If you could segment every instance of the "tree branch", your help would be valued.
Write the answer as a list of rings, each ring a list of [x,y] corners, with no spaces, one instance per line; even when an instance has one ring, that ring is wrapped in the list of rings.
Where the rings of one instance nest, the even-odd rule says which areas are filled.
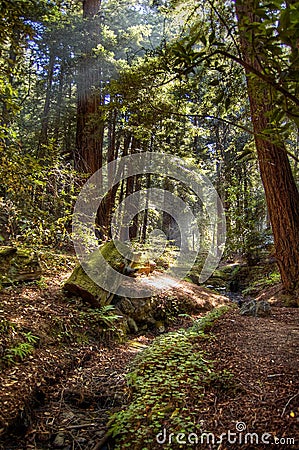
[[[285,97],[289,99],[293,102],[298,106],[299,106],[299,98],[292,94],[288,91],[282,86],[265,74],[261,72],[251,65],[247,63],[241,58],[232,54],[229,53],[224,50],[218,50],[217,54],[218,53],[221,54],[221,55],[231,59],[244,67],[246,71],[252,73],[273,87],[278,91],[282,93]]]

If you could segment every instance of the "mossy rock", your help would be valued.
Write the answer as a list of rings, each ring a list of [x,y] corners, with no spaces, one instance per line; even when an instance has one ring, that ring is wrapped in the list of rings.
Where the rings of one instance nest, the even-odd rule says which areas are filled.
[[[20,282],[33,281],[40,279],[42,272],[36,252],[30,249],[21,249],[16,247],[0,246],[0,264],[1,268],[0,277],[0,285],[5,286]]]
[[[207,281],[206,284],[215,288],[215,289],[224,288],[229,291],[236,292],[241,291],[246,286],[249,273],[251,269],[247,266],[242,264],[235,264],[229,264],[219,267]]]
[[[64,290],[70,293],[80,297],[96,309],[102,306],[110,303],[109,298],[111,294],[103,289],[94,282],[86,273],[79,264],[73,271],[70,277],[67,281],[64,286]]]
[[[212,286],[217,289],[221,288],[225,288],[230,290],[230,283],[238,278],[238,274],[240,270],[241,266],[238,264],[228,264],[217,268],[213,273],[206,282],[205,285]],[[198,284],[202,268],[202,265],[195,264],[189,273],[187,281],[191,280],[193,283]]]
[[[133,254],[129,247],[123,243],[117,242],[117,249],[114,242],[110,240],[110,242],[105,243],[98,249],[89,255],[83,263],[83,264],[76,267],[70,277],[64,285],[64,289],[70,293],[79,296],[96,308],[110,304],[114,296],[115,295],[101,287],[101,280],[106,280],[107,274],[107,266],[112,267],[116,272],[121,273],[122,271],[124,260],[128,260],[133,259]],[[117,273],[111,282],[111,289],[114,293],[120,284],[121,277],[117,277]],[[105,265],[103,261],[103,257],[106,262]],[[98,280],[98,284],[94,281],[94,280]],[[91,278],[86,272],[92,276]],[[121,251],[121,254],[118,249],[118,247]]]
[[[140,252],[134,255],[128,246],[117,243],[117,247],[112,241],[104,244],[97,250],[88,256],[82,265],[76,267],[64,286],[65,291],[79,296],[95,308],[100,308],[105,305],[112,304],[120,317],[117,327],[121,324],[123,333],[127,331],[135,333],[148,328],[153,328],[160,332],[164,332],[164,326],[171,317],[175,317],[181,313],[191,314],[209,310],[218,305],[229,300],[214,294],[209,291],[191,284],[184,282],[168,290],[151,295],[148,289],[148,278],[142,275],[136,279],[137,283],[134,287],[134,293],[139,292],[141,296],[128,297],[122,296],[120,288],[132,284],[132,279],[123,279],[124,260],[137,261],[137,267],[140,262]],[[113,293],[100,287],[101,283],[97,284],[94,280],[98,280],[100,275],[106,277],[106,265],[116,270],[113,276]],[[165,285],[170,281],[168,276],[165,276]],[[85,272],[84,267],[90,275]],[[148,295],[143,295],[144,291]]]

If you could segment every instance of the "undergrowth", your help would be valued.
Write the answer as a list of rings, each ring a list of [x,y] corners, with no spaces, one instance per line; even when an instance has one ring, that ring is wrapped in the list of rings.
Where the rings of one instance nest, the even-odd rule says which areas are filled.
[[[260,292],[264,289],[271,286],[275,285],[281,281],[281,278],[278,269],[259,277],[258,279],[251,282],[247,288],[242,291],[242,295],[254,295]]]
[[[223,390],[233,389],[234,385],[231,374],[226,371],[217,372],[213,368],[213,362],[201,347],[203,339],[210,339],[208,331],[216,320],[220,318],[227,310],[227,306],[214,310],[203,318],[195,322],[189,329],[168,333],[155,339],[153,344],[137,355],[134,361],[127,379],[132,395],[131,402],[125,410],[120,411],[112,416],[110,429],[116,440],[115,450],[130,448],[136,450],[148,450],[161,447],[157,443],[156,436],[166,428],[171,433],[198,433],[200,429],[199,415],[200,403],[204,397],[207,386],[211,385],[215,388]],[[175,441],[170,444],[166,442],[163,447],[170,449],[181,448]]]
[[[98,309],[90,309],[83,311],[77,311],[68,315],[53,315],[49,320],[47,326],[47,331],[40,332],[40,336],[33,335],[37,330],[33,328],[33,331],[24,331],[23,326],[13,321],[4,318],[0,319],[0,371],[12,365],[20,363],[34,353],[36,347],[43,348],[53,342],[58,346],[67,346],[73,343],[86,344],[101,340],[107,342],[111,339],[116,339],[121,340],[123,331],[119,328],[118,323],[120,316],[116,314],[115,309],[113,305],[106,305]]]
[[[6,365],[10,365],[15,364],[21,361],[34,352],[35,346],[39,340],[39,337],[33,335],[31,331],[21,333],[23,341],[15,343],[15,345],[11,345],[10,347],[6,348],[2,355],[0,359],[0,368]],[[2,327],[0,327],[1,331],[8,331],[8,329],[14,330],[14,324],[4,321],[1,322]]]
[[[121,340],[123,332],[119,324],[119,320],[123,317],[115,313],[115,307],[112,305],[105,305],[100,308],[90,308],[86,311],[80,312],[79,318],[79,322],[88,323],[89,327],[89,330],[94,330],[103,337],[108,333],[113,334],[116,339]]]

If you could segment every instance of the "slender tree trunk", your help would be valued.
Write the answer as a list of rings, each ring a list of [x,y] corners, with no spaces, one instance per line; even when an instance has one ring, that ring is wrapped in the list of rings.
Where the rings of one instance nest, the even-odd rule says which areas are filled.
[[[268,209],[274,237],[276,256],[284,287],[289,292],[298,289],[299,281],[299,194],[292,173],[285,146],[273,129],[271,137],[267,138],[263,132],[272,128],[269,116],[272,109],[272,104],[270,87],[260,79],[258,79],[252,74],[247,73],[247,85],[253,126],[261,176],[264,187]],[[260,20],[254,13],[255,5],[255,0],[236,0],[236,9],[238,20],[241,49],[245,61],[261,72],[263,71],[254,43],[255,38],[254,28],[249,25]]]
[[[116,183],[114,182],[116,174],[111,169],[108,165],[108,184],[112,187],[105,197],[102,201],[100,206],[97,212],[97,217],[96,221],[101,233],[102,233],[101,239],[109,239],[112,237],[111,232],[111,227],[112,215],[115,207],[116,201],[117,193],[120,183],[118,182]],[[117,159],[119,150],[119,140],[116,144],[116,132],[117,110],[110,111],[110,114],[108,128],[108,143],[107,160],[108,164],[113,161]]]
[[[165,234],[167,238],[167,239],[171,239],[171,232],[172,218],[168,212],[166,212],[166,207],[164,207],[162,213],[162,230]],[[173,193],[173,187],[169,178],[164,178],[163,183],[163,189],[166,193],[169,192]]]
[[[49,52],[49,67],[47,79],[47,84],[45,101],[43,111],[41,122],[41,130],[39,140],[38,149],[38,153],[41,157],[42,153],[42,145],[47,145],[48,141],[48,133],[49,121],[50,105],[52,93],[52,88],[54,71],[55,57],[52,49],[50,47]]]
[[[127,134],[124,139],[124,148],[123,155],[126,156],[128,155],[130,145],[131,145],[130,152],[132,154],[134,154],[137,147],[137,141],[135,137],[129,134]],[[125,192],[124,197],[126,198],[130,195],[136,190],[135,185],[135,176],[127,177],[127,178],[125,182]],[[123,214],[121,214],[121,218],[119,219],[121,220],[120,227],[120,240],[123,241],[125,240],[125,231],[128,225],[130,224],[124,223],[123,222]],[[133,238],[132,237],[132,227],[129,227],[129,237]],[[122,213],[122,207],[121,209],[121,213]],[[133,233],[134,235],[134,230]]]
[[[146,242],[148,225],[149,213],[149,191],[151,187],[151,173],[147,172],[149,173],[146,173],[146,199],[144,212],[143,216],[143,220],[141,232],[141,242],[144,243]],[[153,151],[154,141],[154,135],[152,132],[149,144],[149,151],[151,152]],[[149,164],[151,165],[151,158]]]
[[[166,210],[166,206],[164,206],[162,214],[162,230],[165,234],[167,239],[174,245],[180,248],[182,239],[178,225],[175,220]],[[165,204],[167,204],[166,200],[166,196],[167,192],[174,193],[174,186],[172,182],[169,178],[164,178],[163,185],[163,190],[165,191],[164,200]]]
[[[148,223],[149,203],[149,190],[151,186],[151,175],[152,174],[148,173],[146,175],[146,200],[144,213],[143,220],[141,235],[141,242],[144,243],[146,242],[147,232]]]
[[[126,196],[127,195],[127,191],[128,177],[125,181],[123,178],[122,183],[121,190],[119,198],[120,209],[119,210],[119,224],[120,232],[119,237],[121,241],[125,241],[125,231],[126,225],[124,224],[123,215],[124,211],[123,210],[123,206],[122,202]],[[126,132],[124,136],[123,156],[127,156],[128,155],[130,146],[133,139],[131,133]]]
[[[6,65],[4,70],[7,72],[9,84],[12,88],[16,88],[15,77],[15,68],[18,63],[18,56],[20,56],[21,50],[20,42],[21,34],[20,30],[15,27],[14,26],[12,34],[12,39],[10,44],[9,53],[9,57],[5,59]],[[11,106],[7,107],[7,102],[2,102],[2,107],[0,113],[0,125],[5,128],[9,128],[11,124],[13,116]],[[9,142],[7,139],[7,143]]]
[[[68,106],[72,103],[73,93],[73,81],[71,77],[68,77],[67,81],[66,90],[67,91],[65,95],[67,104],[66,113],[63,117],[62,124],[64,131],[62,134],[63,138],[63,152],[66,154],[70,154],[69,159],[73,162],[72,155],[74,153],[74,149],[76,126],[74,120],[72,109]]]
[[[63,63],[61,63],[59,75],[59,85],[57,99],[56,106],[57,110],[56,114],[54,130],[54,140],[56,145],[58,144],[59,138],[59,134],[61,126],[61,116],[63,97],[64,77],[64,67]]]
[[[130,228],[130,239],[136,239],[138,236],[139,216],[139,214],[137,211],[134,217],[132,225]],[[141,187],[142,176],[139,174],[138,173],[135,177],[134,187],[134,191],[138,197],[138,201],[140,201],[139,199]]]

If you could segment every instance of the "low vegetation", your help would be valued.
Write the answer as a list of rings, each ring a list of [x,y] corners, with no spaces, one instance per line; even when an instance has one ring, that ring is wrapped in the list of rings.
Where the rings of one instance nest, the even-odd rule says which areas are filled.
[[[218,371],[214,370],[213,363],[208,354],[202,350],[202,340],[213,339],[213,335],[208,333],[211,327],[229,308],[221,307],[210,312],[207,316],[195,321],[192,327],[174,332],[168,333],[155,339],[153,343],[136,357],[127,378],[132,395],[129,406],[112,417],[111,428],[112,433],[116,440],[116,449],[130,448],[148,450],[152,449],[156,443],[156,437],[161,431],[163,425],[172,432],[183,433],[198,432],[202,426],[198,422],[198,410],[205,395],[205,388],[212,384],[216,389],[234,392],[235,384],[231,374],[228,370]],[[173,443],[162,447],[171,449],[175,448]]]
[[[259,292],[260,292],[266,288],[273,286],[279,283],[280,283],[281,279],[278,269],[276,269],[264,275],[262,275],[258,278],[253,280],[242,292],[242,294],[246,296],[248,295],[250,296],[255,295]]]

